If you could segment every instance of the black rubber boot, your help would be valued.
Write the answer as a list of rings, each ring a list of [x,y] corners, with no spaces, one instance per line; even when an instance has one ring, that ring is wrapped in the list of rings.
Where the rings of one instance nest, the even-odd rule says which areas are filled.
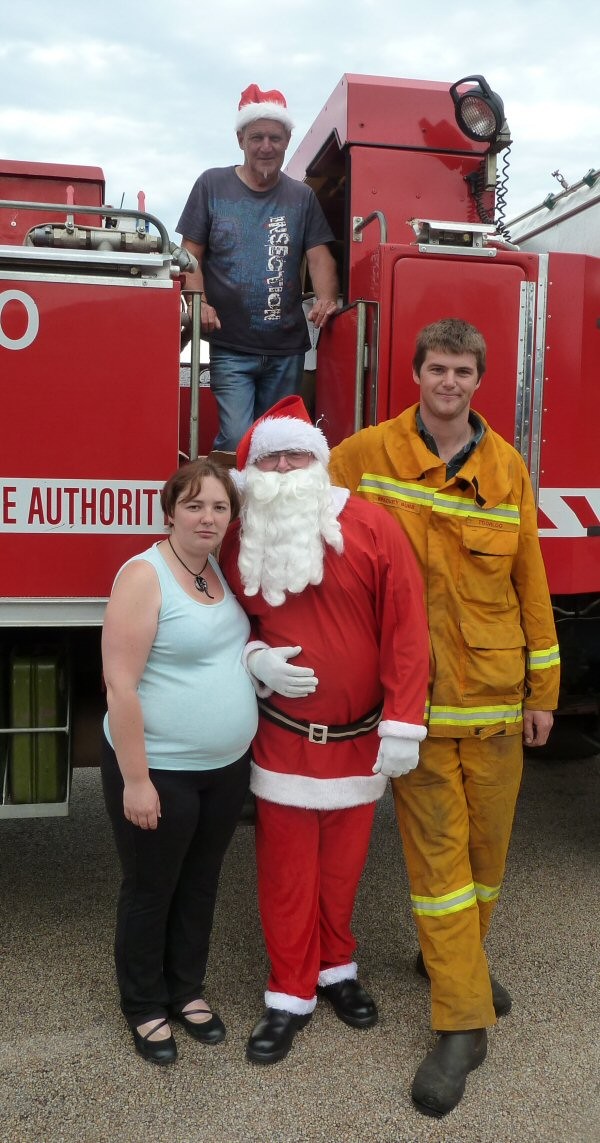
[[[413,1101],[418,1110],[428,1116],[441,1117],[453,1109],[460,1101],[464,1092],[467,1075],[482,1063],[487,1053],[487,1033],[485,1028],[470,1031],[441,1033],[436,1044],[421,1064],[415,1076],[411,1093]]]

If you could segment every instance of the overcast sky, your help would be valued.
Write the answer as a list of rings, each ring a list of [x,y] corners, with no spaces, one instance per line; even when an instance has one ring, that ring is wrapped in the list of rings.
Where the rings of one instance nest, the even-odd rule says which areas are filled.
[[[171,236],[194,178],[205,168],[238,162],[239,153],[233,127],[240,91],[252,82],[283,91],[296,126],[288,158],[346,71],[450,82],[480,72],[502,97],[514,141],[511,156],[507,219],[539,203],[549,192],[561,189],[551,173],[558,168],[569,183],[577,182],[591,168],[600,167],[599,23],[594,5],[585,0],[504,0],[496,5],[426,0],[280,0],[279,4],[252,8],[240,0],[107,0],[97,4],[78,0],[4,0],[0,46],[0,156],[11,159],[100,165],[105,170],[107,203],[134,206],[138,189],[146,191],[146,208],[164,221]]]

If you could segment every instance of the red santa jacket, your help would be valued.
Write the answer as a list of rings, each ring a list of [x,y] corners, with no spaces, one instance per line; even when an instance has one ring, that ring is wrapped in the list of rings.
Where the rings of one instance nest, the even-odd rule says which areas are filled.
[[[317,586],[310,585],[298,594],[289,593],[281,606],[268,605],[261,595],[245,596],[238,569],[239,520],[231,527],[222,544],[220,562],[230,586],[252,622],[252,637],[272,647],[300,645],[303,650],[292,662],[312,667],[320,682],[314,694],[293,700],[274,693],[268,701],[292,720],[304,720],[319,727],[353,724],[382,703],[382,720],[394,722],[393,733],[417,739],[423,738],[429,659],[429,644],[423,598],[423,582],[407,538],[382,508],[350,496],[339,515],[345,547],[341,556],[326,545],[323,581]],[[330,810],[374,801],[384,793],[386,777],[372,772],[379,745],[376,721],[371,732],[346,741],[313,741],[262,716],[254,743],[251,788],[260,797],[282,804]],[[314,738],[324,737],[318,729]]]

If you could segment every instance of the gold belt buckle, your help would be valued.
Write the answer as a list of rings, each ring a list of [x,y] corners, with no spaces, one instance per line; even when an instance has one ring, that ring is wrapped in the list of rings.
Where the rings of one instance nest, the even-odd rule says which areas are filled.
[[[310,723],[308,737],[309,741],[318,744],[324,744],[327,742],[328,730],[328,726],[324,724],[320,724]]]

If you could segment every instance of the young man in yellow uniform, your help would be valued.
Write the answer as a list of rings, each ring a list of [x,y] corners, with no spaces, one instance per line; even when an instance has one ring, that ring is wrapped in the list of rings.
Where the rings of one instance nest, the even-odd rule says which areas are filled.
[[[536,506],[528,473],[521,456],[470,407],[485,370],[486,344],[480,332],[463,320],[448,318],[426,327],[418,335],[412,375],[420,390],[420,402],[393,419],[355,434],[331,451],[331,480],[388,509],[409,537],[423,574],[432,649],[427,738],[421,743],[419,767],[392,785],[409,876],[411,898],[421,949],[416,968],[431,981],[432,1026],[439,1035],[434,1047],[419,1067],[412,1086],[412,1100],[422,1113],[441,1117],[461,1100],[468,1073],[485,1060],[488,1026],[511,1008],[511,996],[490,976],[483,944],[501,887],[523,766],[523,745],[543,746],[551,729],[559,688],[559,651],[545,571],[538,539]]]

